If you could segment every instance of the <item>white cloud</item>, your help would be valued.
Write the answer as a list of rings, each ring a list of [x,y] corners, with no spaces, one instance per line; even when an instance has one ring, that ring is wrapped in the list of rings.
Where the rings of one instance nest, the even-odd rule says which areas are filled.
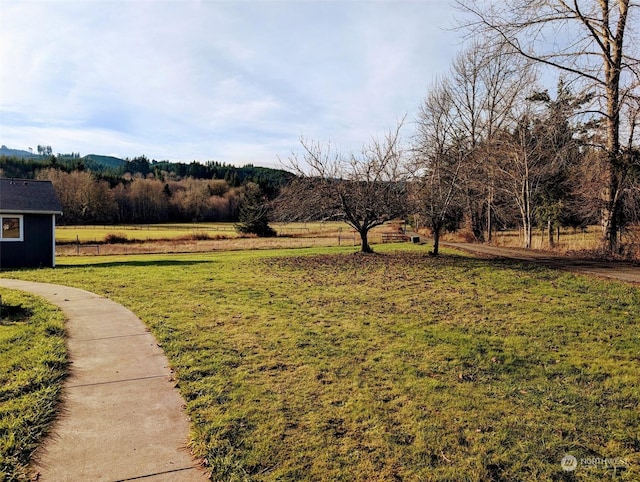
[[[144,153],[155,159],[250,162],[273,165],[277,156],[286,157],[301,135],[321,140],[330,139],[353,151],[405,113],[415,111],[435,74],[445,70],[456,49],[455,34],[441,29],[450,23],[453,13],[446,1],[249,1],[87,2],[40,1],[36,2],[1,2],[0,29],[0,143],[16,148],[37,144],[51,144],[56,152],[104,153],[130,157]]]

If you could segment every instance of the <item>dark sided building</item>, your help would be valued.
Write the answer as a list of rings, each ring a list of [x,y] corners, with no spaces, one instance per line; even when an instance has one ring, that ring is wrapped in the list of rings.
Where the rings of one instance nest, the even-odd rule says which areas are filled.
[[[27,267],[55,267],[55,235],[56,215],[62,215],[62,208],[50,181],[42,181],[15,179],[0,179],[0,258],[0,269]]]

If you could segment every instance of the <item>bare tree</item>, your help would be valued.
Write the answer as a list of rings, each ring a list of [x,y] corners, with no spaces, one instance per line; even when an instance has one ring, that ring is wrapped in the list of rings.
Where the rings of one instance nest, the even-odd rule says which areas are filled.
[[[465,180],[464,189],[466,223],[472,230],[476,239],[484,239],[484,227],[487,232],[487,240],[491,241],[495,192],[496,194],[494,168],[489,149],[495,135],[511,121],[514,105],[524,100],[525,92],[529,90],[534,81],[534,74],[529,61],[515,55],[512,49],[504,42],[493,43],[474,39],[469,46],[456,57],[452,64],[449,81],[459,132],[464,138],[459,141],[467,151],[467,155],[475,160],[473,171],[462,170],[461,175]]]
[[[564,221],[575,222],[578,218],[567,208],[575,203],[572,187],[576,179],[571,179],[571,174],[576,172],[576,168],[581,162],[582,155],[579,149],[585,147],[584,141],[581,137],[582,126],[575,114],[583,104],[590,101],[590,95],[575,96],[570,87],[561,79],[558,84],[555,99],[549,95],[547,90],[533,93],[527,100],[542,106],[544,110],[536,115],[535,122],[535,132],[538,139],[546,170],[546,176],[536,200],[536,218],[541,231],[546,224],[549,246],[555,246],[554,233]],[[577,179],[581,184],[584,179]]]
[[[640,5],[630,0],[501,0],[490,3],[467,0],[456,0],[457,5],[462,11],[472,15],[473,20],[465,25],[474,33],[479,32],[504,42],[521,55],[539,64],[561,70],[583,82],[585,89],[595,89],[600,95],[601,103],[593,107],[594,113],[605,119],[606,137],[603,147],[607,158],[607,182],[601,194],[602,199],[601,220],[604,238],[610,252],[617,249],[619,227],[617,221],[620,209],[626,169],[620,141],[620,117],[622,102],[627,92],[638,78],[639,72],[638,60],[631,55],[628,29]]]
[[[117,206],[113,195],[106,181],[98,181],[92,173],[85,171],[76,171],[69,173],[59,170],[50,168],[39,171],[37,178],[50,180],[63,207],[64,216],[60,221],[65,224],[75,224],[103,222],[111,222],[116,216]]]
[[[421,107],[416,121],[417,131],[414,139],[412,172],[417,176],[412,185],[411,199],[414,210],[425,218],[433,234],[433,255],[439,254],[439,241],[443,229],[457,225],[461,218],[463,190],[461,182],[463,169],[471,159],[462,143],[464,136],[460,135],[457,112],[450,81],[441,79],[430,91]]]
[[[383,140],[374,139],[358,154],[354,153],[344,156],[332,148],[331,144],[301,139],[302,153],[293,153],[284,166],[298,176],[284,191],[276,204],[281,218],[296,220],[309,220],[316,219],[344,221],[358,232],[361,238],[361,252],[368,253],[373,252],[368,240],[368,234],[371,229],[406,213],[406,186],[400,135],[403,122],[399,122],[394,130],[386,134]]]
[[[158,180],[152,179],[146,179],[137,176],[129,186],[129,197],[132,209],[132,220],[135,222],[165,222],[168,218],[168,206],[167,197],[164,191],[164,183]]]
[[[555,212],[559,207],[561,196],[557,191],[561,186],[564,171],[576,146],[567,119],[571,107],[566,104],[571,100],[561,93],[559,99],[552,102],[547,93],[543,92],[531,97],[514,119],[513,126],[501,133],[492,145],[494,151],[496,182],[497,189],[509,196],[518,208],[524,235],[523,247],[531,248],[533,226],[536,219],[542,223],[556,222],[560,214]],[[534,110],[534,99],[545,104],[545,110],[541,112]]]
[[[416,210],[426,218],[434,237],[434,254],[438,253],[439,239],[443,230],[457,228],[463,214],[465,226],[471,229],[476,239],[484,239],[483,212],[486,213],[486,227],[491,237],[494,202],[498,188],[496,150],[493,145],[497,135],[514,124],[513,111],[518,101],[524,102],[525,94],[534,78],[528,62],[514,56],[504,43],[496,45],[478,41],[472,43],[454,59],[449,74],[434,85],[420,109],[416,123],[417,131],[414,140],[413,158],[417,179],[412,185],[412,199]]]
[[[505,136],[500,144],[502,151],[498,156],[499,160],[498,174],[501,178],[499,182],[500,189],[511,195],[520,212],[523,232],[523,248],[531,248],[534,214],[533,198],[541,184],[540,174],[542,169],[543,157],[538,146],[538,140],[532,135],[530,119],[524,114],[519,124],[514,131]]]
[[[623,122],[622,126],[623,136],[621,143],[623,158],[625,166],[628,166],[625,190],[623,194],[623,209],[620,217],[621,235],[622,240],[622,232],[629,231],[625,229],[629,224],[640,222],[640,91],[635,95],[628,95],[625,99],[621,115]],[[635,243],[638,244],[638,239],[635,239]]]

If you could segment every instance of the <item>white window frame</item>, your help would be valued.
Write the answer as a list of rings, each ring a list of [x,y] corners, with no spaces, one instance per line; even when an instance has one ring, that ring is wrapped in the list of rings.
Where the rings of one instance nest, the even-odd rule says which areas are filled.
[[[0,242],[20,242],[24,241],[24,216],[17,214],[0,214]],[[19,218],[19,238],[4,238],[4,218]]]

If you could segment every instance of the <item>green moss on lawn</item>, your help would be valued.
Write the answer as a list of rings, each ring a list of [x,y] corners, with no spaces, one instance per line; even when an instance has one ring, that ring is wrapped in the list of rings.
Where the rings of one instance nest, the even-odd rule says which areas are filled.
[[[626,284],[597,280],[517,263],[487,261],[452,255],[430,258],[423,247],[380,247],[381,254],[366,256],[339,249],[74,259],[62,260],[56,270],[20,272],[20,277],[70,284],[103,294],[133,309],[152,329],[169,357],[193,420],[192,448],[206,460],[215,480],[458,481],[638,480],[640,476],[640,291]],[[566,453],[577,457],[579,464],[574,472],[564,471],[560,462]],[[593,460],[624,461],[615,468]]]
[[[0,289],[2,300],[0,324],[0,480],[28,480],[28,466],[30,457],[55,416],[57,403],[66,371],[67,357],[64,339],[64,319],[61,312],[37,298],[15,291]]]

